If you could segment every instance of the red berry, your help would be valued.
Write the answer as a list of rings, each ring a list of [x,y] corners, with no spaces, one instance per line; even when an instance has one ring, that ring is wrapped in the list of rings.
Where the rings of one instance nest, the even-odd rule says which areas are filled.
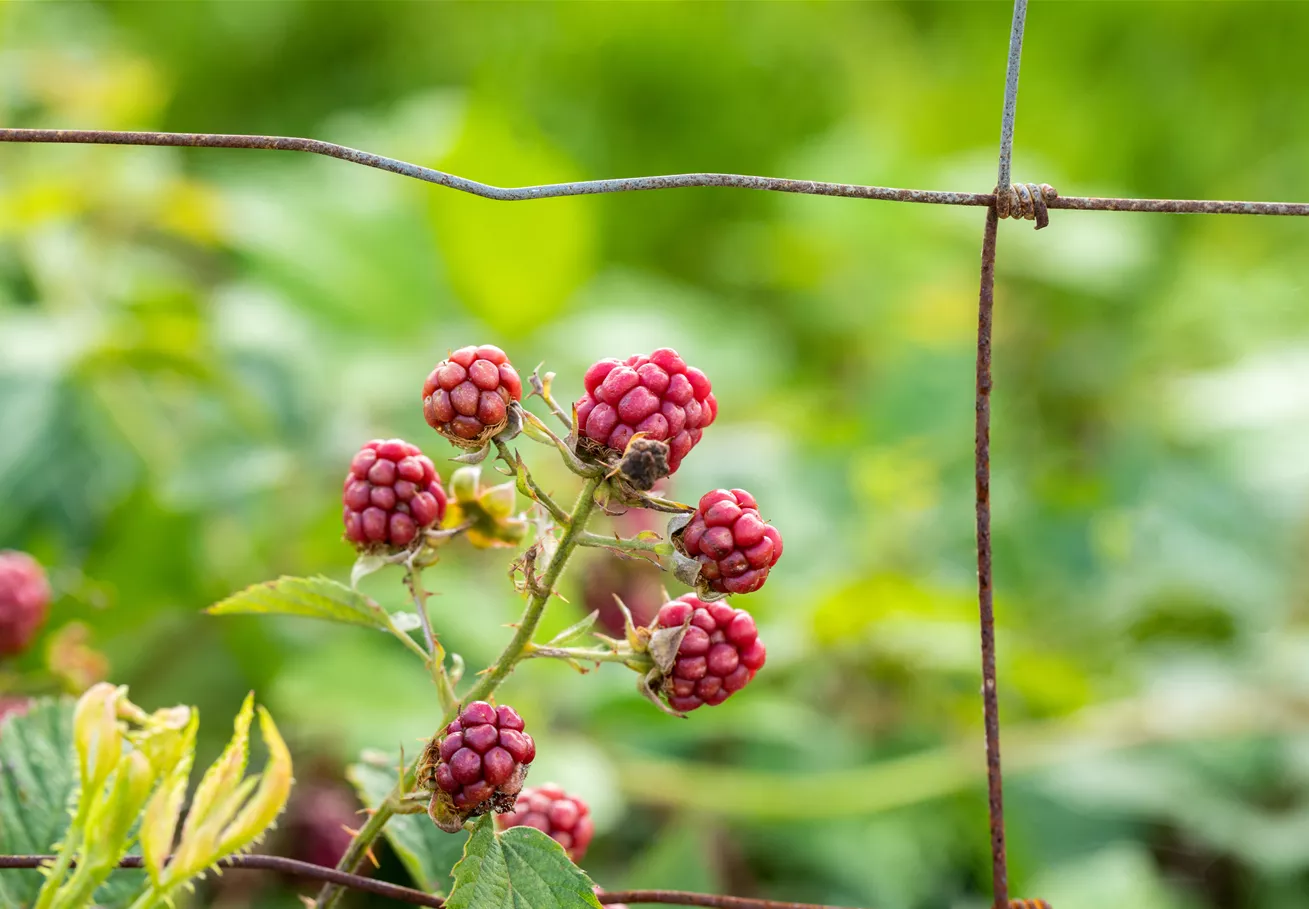
[[[506,829],[517,826],[530,826],[542,831],[561,844],[573,862],[581,862],[591,841],[594,829],[588,806],[579,798],[567,794],[558,785],[548,784],[543,786],[523,789],[513,811],[497,819],[500,829]]]
[[[423,409],[428,425],[461,447],[479,448],[506,426],[509,405],[522,399],[521,380],[503,351],[492,345],[464,347],[454,352],[434,368],[423,386]]]
[[[780,532],[761,518],[754,498],[747,491],[718,489],[704,494],[691,521],[680,531],[679,544],[684,554],[699,561],[701,566],[700,579],[709,589],[726,594],[752,593],[763,585],[771,569],[782,556],[783,546]]]
[[[523,721],[516,711],[507,706],[495,707],[484,701],[477,701],[466,705],[457,718],[428,746],[423,773],[428,787],[443,794],[453,812],[465,819],[492,811],[503,812],[511,810],[522,787],[528,766],[535,757],[535,745],[530,735],[523,731]]]
[[[708,379],[700,370],[690,367],[670,348],[662,348],[647,356],[633,356],[624,361],[613,359],[601,360],[590,367],[584,375],[585,394],[576,403],[579,434],[605,452],[623,452],[635,433],[644,432],[648,438],[667,443],[669,473],[675,472],[685,456],[701,439],[703,429],[713,422],[717,413],[717,404]]]
[[[380,548],[402,549],[410,544],[426,529],[437,525],[445,514],[447,498],[433,464],[417,447],[398,439],[369,441],[354,457],[343,484],[345,537],[361,550]]]
[[[681,641],[674,664],[663,679],[662,688],[670,706],[680,712],[690,711],[704,704],[717,705],[745,686],[765,663],[766,649],[759,639],[753,618],[745,611],[720,602],[705,603],[690,593],[663,605],[655,621],[657,628],[681,628],[690,618],[690,625]]]
[[[44,571],[38,562],[26,553],[10,550],[0,551],[0,654],[16,654],[26,649],[46,618],[52,594]]]

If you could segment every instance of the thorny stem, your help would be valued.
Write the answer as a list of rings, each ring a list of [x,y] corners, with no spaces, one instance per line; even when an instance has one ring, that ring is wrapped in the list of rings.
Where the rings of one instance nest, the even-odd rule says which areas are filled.
[[[405,582],[410,592],[420,622],[427,648],[426,660],[444,710],[448,712],[453,711],[458,706],[458,699],[445,667],[445,652],[435,635],[427,608],[428,593],[422,585],[421,574],[422,568],[415,564],[410,566],[406,573]]]
[[[550,410],[563,424],[571,432],[573,428],[573,422],[571,416],[558,404],[550,393],[550,382],[553,378],[554,373],[547,373],[545,381],[540,378],[540,364],[529,379],[534,393],[542,399]]]
[[[533,430],[538,431],[549,439],[549,442],[557,448],[569,470],[580,476],[589,478],[601,475],[602,469],[598,466],[587,464],[580,460],[565,440],[561,438],[554,432],[537,416],[524,408],[522,412],[525,426],[530,424]],[[532,433],[525,430],[524,434],[532,439]]]
[[[560,526],[566,526],[570,519],[568,513],[560,506],[538,485],[521,458],[497,437],[494,441],[500,457],[516,473],[517,485],[520,492],[542,505]]]
[[[490,696],[524,656],[544,613],[545,607],[568,560],[578,544],[578,539],[595,507],[595,493],[603,479],[591,476],[583,486],[563,535],[542,577],[539,585],[535,585],[514,636],[501,653],[496,662],[475,687],[465,695],[461,702],[484,700]],[[366,855],[407,794],[414,786],[418,762],[416,758],[405,770],[397,786],[375,810],[353,840],[338,864],[336,869],[352,873],[359,868]],[[336,904],[343,892],[339,884],[327,883],[320,891],[315,904],[318,909],[329,909]],[[456,709],[447,709],[442,725],[453,719]]]
[[[637,497],[640,507],[665,513],[676,514],[693,514],[696,510],[695,506],[670,500],[653,493],[640,493]]]
[[[627,551],[637,551],[661,554],[669,549],[668,544],[658,539],[652,540],[636,538],[625,538],[585,532],[579,536],[578,544],[584,547],[617,549]]]
[[[621,663],[633,668],[643,667],[648,670],[651,664],[648,657],[636,653],[629,649],[597,649],[541,646],[530,645],[522,658],[550,658],[588,662],[608,662]]]
[[[602,480],[598,477],[592,477],[584,484],[563,535],[537,586],[538,592],[532,594],[513,638],[506,646],[492,668],[467,696],[466,700],[484,700],[493,692],[523,656],[543,616],[545,607],[564,568],[578,544],[587,522],[595,507],[595,493]]]

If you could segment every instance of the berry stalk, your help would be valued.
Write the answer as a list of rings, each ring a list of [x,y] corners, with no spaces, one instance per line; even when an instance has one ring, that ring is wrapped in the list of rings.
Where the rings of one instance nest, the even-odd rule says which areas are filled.
[[[420,623],[427,649],[425,658],[444,711],[449,712],[458,708],[458,699],[445,667],[445,650],[436,638],[427,609],[428,593],[422,584],[421,575],[422,568],[416,564],[411,564],[406,573],[405,582],[411,594]]]
[[[476,686],[460,700],[467,702],[488,699],[519,661],[528,655],[529,646],[544,613],[545,607],[569,559],[579,544],[582,533],[595,507],[595,494],[603,478],[591,477],[586,480],[564,530],[564,534],[544,572],[540,584],[535,586],[514,635],[491,668]],[[351,873],[360,867],[385,826],[396,813],[401,802],[415,784],[418,764],[417,758],[407,766],[397,786],[372,814],[353,840],[338,864],[338,870]],[[315,905],[316,909],[329,909],[336,905],[344,891],[339,885],[328,883],[320,890]],[[454,720],[458,706],[447,709],[442,721],[443,726]]]

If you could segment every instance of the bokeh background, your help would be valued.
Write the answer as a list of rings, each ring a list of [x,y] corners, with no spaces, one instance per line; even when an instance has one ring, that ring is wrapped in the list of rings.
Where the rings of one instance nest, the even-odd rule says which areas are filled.
[[[199,704],[212,755],[245,691],[255,689],[293,743],[302,791],[322,793],[297,817],[349,817],[349,797],[333,787],[363,748],[416,751],[440,713],[421,666],[384,635],[305,622],[204,617],[201,609],[238,588],[282,574],[348,576],[354,553],[340,540],[340,476],[357,445],[374,436],[404,436],[442,463],[455,452],[422,422],[419,386],[436,359],[467,342],[502,345],[525,373],[544,360],[568,400],[593,359],[673,346],[712,377],[722,415],[676,477],[675,496],[745,485],[787,537],[787,553],[764,590],[740,601],[759,617],[769,665],[745,694],[679,722],[654,711],[618,666],[583,677],[560,665],[527,665],[501,689],[539,736],[535,781],[554,778],[590,801],[601,831],[584,865],[605,888],[660,886],[892,909],[986,906],[988,886],[972,522],[973,354],[981,211],[708,189],[498,204],[335,161],[273,152],[25,146],[0,149],[0,546],[30,550],[51,568],[60,594],[50,628],[80,620],[138,704]],[[1287,219],[1055,212],[1050,230],[1003,224],[998,267],[994,457],[995,572],[1013,892],[1070,908],[1309,907],[1309,223]],[[0,8],[0,107],[5,125],[255,132],[319,137],[501,184],[712,170],[979,192],[992,186],[1010,6],[1004,3],[524,5],[237,3],[8,4]],[[1309,187],[1309,3],[1034,3],[1025,48],[1014,173],[1078,195],[1306,200]],[[520,605],[504,572],[508,558],[455,546],[431,576],[434,623],[474,669],[495,656]],[[577,564],[547,622],[558,630],[616,589],[657,606],[658,580],[592,558]],[[289,883],[233,874],[196,901],[238,907],[298,906]],[[545,449],[531,446],[535,473],[567,499],[574,485]],[[399,609],[399,576],[380,575],[366,589]],[[384,854],[379,874],[404,880],[400,863]]]

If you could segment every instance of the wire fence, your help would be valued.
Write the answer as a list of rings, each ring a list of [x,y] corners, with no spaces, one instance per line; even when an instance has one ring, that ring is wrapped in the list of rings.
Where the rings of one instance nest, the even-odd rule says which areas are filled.
[[[1015,0],[1006,73],[996,191],[985,193],[922,190],[723,173],[696,173],[596,180],[515,187],[499,187],[419,165],[315,139],[258,135],[0,128],[0,142],[95,144],[270,150],[316,154],[393,173],[496,201],[522,201],[585,195],[704,187],[731,188],[909,203],[987,207],[982,243],[978,317],[975,412],[975,499],[979,614],[990,839],[995,909],[1049,909],[1044,900],[1009,899],[1004,817],[993,603],[990,486],[990,402],[992,390],[991,345],[998,222],[1003,218],[1033,220],[1038,230],[1049,225],[1049,210],[1065,210],[1287,216],[1309,216],[1309,202],[1245,201],[1064,197],[1048,184],[1012,183],[1011,167],[1021,56],[1028,1]],[[369,892],[418,905],[441,908],[443,900],[421,891],[281,857],[243,856],[225,860],[222,867],[275,870]],[[737,909],[833,909],[819,905],[663,890],[601,893],[601,903],[657,903]],[[0,856],[0,868],[34,868],[53,856]],[[139,867],[139,860],[127,859],[122,867]]]

